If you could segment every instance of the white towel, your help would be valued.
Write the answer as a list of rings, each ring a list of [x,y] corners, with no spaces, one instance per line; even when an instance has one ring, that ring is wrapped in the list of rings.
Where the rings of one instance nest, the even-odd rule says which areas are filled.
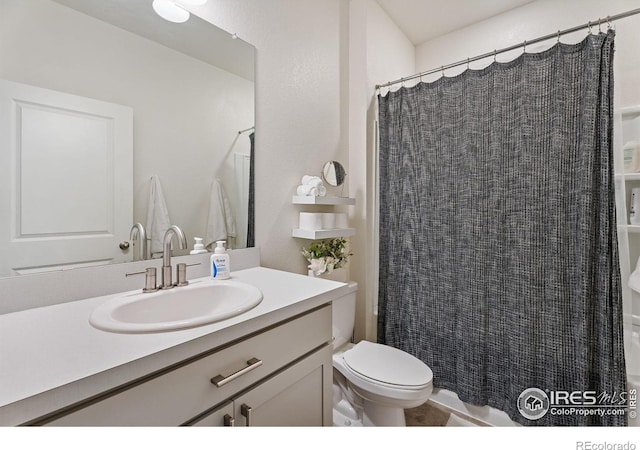
[[[640,293],[640,257],[637,262],[635,270],[632,272],[629,278],[628,282],[628,286],[633,290],[639,293]]]
[[[319,193],[317,188],[314,187],[310,185],[299,185],[296,190],[297,195],[300,196],[318,196]]]
[[[157,175],[153,175],[150,180],[147,216],[147,225],[148,239],[150,239],[150,248],[151,254],[164,252],[163,243],[164,236],[171,223],[168,210],[165,201],[159,178]]]
[[[229,242],[229,238],[237,236],[235,218],[230,206],[230,204],[223,187],[219,180],[215,179],[212,184],[210,199],[210,204],[207,229],[205,241],[205,247],[209,247],[217,241],[222,240]]]
[[[304,185],[309,185],[314,187],[317,188],[323,185],[323,183],[320,177],[314,176],[304,175],[306,176],[303,176],[301,181],[303,186]]]

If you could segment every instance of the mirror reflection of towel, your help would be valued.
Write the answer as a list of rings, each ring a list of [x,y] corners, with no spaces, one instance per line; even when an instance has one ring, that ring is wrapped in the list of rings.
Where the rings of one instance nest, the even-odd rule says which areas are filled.
[[[639,258],[635,269],[631,274],[629,278],[628,285],[631,289],[639,293],[640,293],[640,258]]]
[[[210,204],[207,229],[206,231],[205,246],[207,249],[218,240],[223,240],[229,242],[229,238],[237,236],[235,218],[231,209],[230,204],[223,187],[219,179],[215,179],[212,184],[210,199]]]
[[[148,206],[146,224],[150,242],[150,249],[151,255],[164,252],[163,243],[164,236],[171,223],[168,212],[159,178],[157,175],[153,175],[150,180]]]

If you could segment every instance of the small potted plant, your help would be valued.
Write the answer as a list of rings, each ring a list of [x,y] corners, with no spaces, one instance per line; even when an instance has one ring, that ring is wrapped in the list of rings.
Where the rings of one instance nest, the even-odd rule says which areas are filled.
[[[329,274],[335,270],[343,267],[347,264],[348,258],[353,254],[347,250],[347,239],[341,238],[326,239],[314,241],[306,248],[302,248],[302,255],[306,258],[309,263],[308,267],[310,276],[319,276],[325,274]]]

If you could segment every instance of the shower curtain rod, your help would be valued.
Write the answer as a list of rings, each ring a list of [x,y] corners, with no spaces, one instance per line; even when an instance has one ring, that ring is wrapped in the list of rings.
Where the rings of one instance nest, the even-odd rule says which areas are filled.
[[[559,41],[560,36],[584,29],[588,27],[591,34],[591,28],[596,25],[600,28],[603,22],[607,23],[610,28],[610,22],[638,14],[640,14],[640,8],[632,10],[611,16],[607,16],[606,19],[598,19],[595,21],[590,21],[584,24],[563,30],[559,30],[555,33],[546,35],[532,40],[526,40],[522,43],[517,44],[512,46],[490,52],[460,61],[422,72],[406,77],[401,78],[381,85],[376,85],[376,90],[396,84],[415,79],[427,75],[455,67],[489,57],[494,55],[494,61],[496,55],[520,48],[524,47],[526,52],[526,46],[557,37]]]
[[[251,126],[253,127],[250,127],[246,129],[238,131],[238,135],[239,135],[248,131],[254,130],[255,128],[255,126]]]

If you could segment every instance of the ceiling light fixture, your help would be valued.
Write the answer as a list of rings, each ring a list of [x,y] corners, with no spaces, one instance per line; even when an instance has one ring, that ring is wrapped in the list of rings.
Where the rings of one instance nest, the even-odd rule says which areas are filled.
[[[182,23],[187,21],[190,17],[190,13],[186,10],[178,5],[174,2],[169,0],[153,0],[152,6],[154,10],[159,16],[168,21],[176,23]]]
[[[174,0],[153,0],[152,6],[154,10],[159,16],[168,21],[176,23],[184,23],[189,19],[190,13]],[[205,4],[207,0],[180,0],[180,3],[190,6],[200,6]]]
[[[203,5],[208,1],[206,0],[179,0],[179,2],[190,6],[199,6]]]

